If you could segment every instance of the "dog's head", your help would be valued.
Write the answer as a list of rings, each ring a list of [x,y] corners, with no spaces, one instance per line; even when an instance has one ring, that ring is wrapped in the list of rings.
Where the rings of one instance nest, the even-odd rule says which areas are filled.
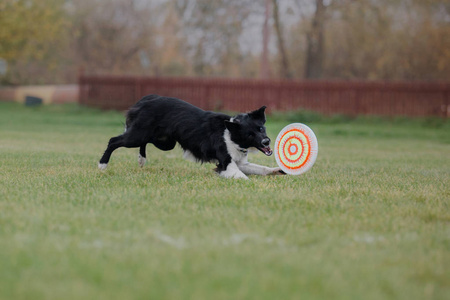
[[[261,151],[268,156],[272,155],[272,151],[270,147],[270,140],[266,134],[266,130],[264,125],[266,121],[265,112],[266,107],[262,106],[260,109],[244,114],[238,115],[231,120],[233,121],[225,121],[225,126],[229,131],[231,140],[243,149],[247,149],[253,147]]]

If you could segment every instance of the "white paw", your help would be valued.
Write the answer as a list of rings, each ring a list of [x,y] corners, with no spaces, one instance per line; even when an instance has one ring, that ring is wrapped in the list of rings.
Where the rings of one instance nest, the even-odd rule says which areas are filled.
[[[103,164],[99,163],[98,166],[99,170],[103,171],[107,168],[107,164]]]
[[[248,178],[237,166],[235,162],[231,162],[225,171],[220,172],[220,176],[227,178],[244,179],[248,179]]]
[[[224,171],[219,174],[221,177],[228,178],[241,179],[245,179],[245,180],[249,179],[245,174],[241,172],[237,172],[232,174],[229,173],[231,172]]]
[[[139,153],[138,159],[138,163],[141,168],[145,165],[146,161],[146,158],[141,156]]]
[[[232,178],[239,179],[245,179],[245,180],[249,179],[244,173],[240,172],[239,172],[235,174],[234,175]]]

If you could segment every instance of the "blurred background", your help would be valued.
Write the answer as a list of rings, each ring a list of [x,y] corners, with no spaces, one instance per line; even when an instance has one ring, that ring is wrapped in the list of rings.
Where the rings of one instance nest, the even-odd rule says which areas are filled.
[[[0,5],[0,82],[2,86],[76,84],[80,75],[125,75],[159,77],[210,77],[277,80],[281,79],[300,80],[318,79],[322,80],[405,81],[415,80],[439,82],[450,80],[450,2],[446,0],[231,0],[224,1],[195,0],[1,0]],[[448,83],[444,92],[440,91],[439,115],[447,114],[448,98]]]

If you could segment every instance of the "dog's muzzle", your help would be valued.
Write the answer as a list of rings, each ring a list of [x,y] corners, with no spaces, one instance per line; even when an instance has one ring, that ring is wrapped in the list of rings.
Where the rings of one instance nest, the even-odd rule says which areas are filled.
[[[265,154],[265,155],[269,156],[273,153],[270,147],[270,139],[268,138],[266,138],[261,141],[261,143],[262,147],[258,147],[258,151],[259,150]]]

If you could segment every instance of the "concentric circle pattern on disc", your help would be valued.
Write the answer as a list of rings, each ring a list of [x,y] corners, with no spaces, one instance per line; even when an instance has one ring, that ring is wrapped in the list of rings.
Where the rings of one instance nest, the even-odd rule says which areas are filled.
[[[318,146],[317,139],[313,131],[309,127],[304,124],[298,123],[292,123],[281,130],[276,139],[274,152],[277,163],[284,172],[291,175],[298,175],[310,170],[316,160],[318,152]]]

